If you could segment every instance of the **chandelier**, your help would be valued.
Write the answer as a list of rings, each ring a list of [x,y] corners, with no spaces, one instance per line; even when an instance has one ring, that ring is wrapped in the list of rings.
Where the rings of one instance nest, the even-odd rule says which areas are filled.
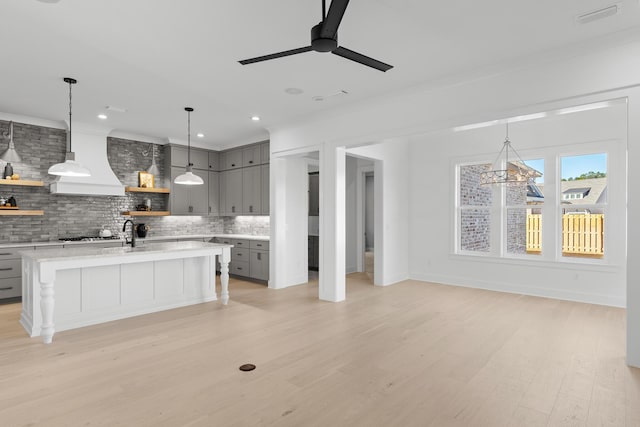
[[[502,147],[496,159],[491,166],[492,169],[481,172],[480,177],[480,185],[501,184],[505,184],[509,186],[514,185],[526,185],[534,182],[535,178],[541,175],[536,170],[527,166],[522,160],[512,145],[509,139],[508,128],[508,122],[506,125],[506,137]],[[515,159],[510,160],[510,151],[515,155]],[[501,162],[504,154],[504,163]]]

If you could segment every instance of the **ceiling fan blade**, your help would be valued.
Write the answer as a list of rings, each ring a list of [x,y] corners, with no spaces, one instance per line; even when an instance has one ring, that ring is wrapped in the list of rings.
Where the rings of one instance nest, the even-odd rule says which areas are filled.
[[[385,72],[393,68],[393,66],[374,59],[356,52],[343,47],[339,47],[332,52],[332,53],[342,57],[376,69]]]
[[[311,46],[304,47],[280,52],[272,54],[262,56],[238,61],[240,64],[245,65],[258,62],[279,58],[292,55],[311,51],[313,50]]]
[[[336,38],[337,31],[345,12],[349,2],[349,0],[332,0],[329,10],[326,17],[323,21],[322,29],[320,34],[322,38]]]

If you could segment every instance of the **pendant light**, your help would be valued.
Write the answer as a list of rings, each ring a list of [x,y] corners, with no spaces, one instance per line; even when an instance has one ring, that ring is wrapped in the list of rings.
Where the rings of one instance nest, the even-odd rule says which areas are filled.
[[[155,175],[159,175],[159,169],[155,161],[155,144],[151,144],[152,146],[152,162],[150,166],[147,170],[148,173]]]
[[[48,171],[49,174],[61,176],[80,177],[84,177],[91,176],[91,172],[85,167],[75,161],[75,154],[72,150],[72,88],[71,90],[73,84],[77,83],[76,79],[66,77],[62,80],[69,84],[69,115],[68,150],[65,157],[65,162],[56,164],[50,167]]]
[[[20,162],[21,158],[15,149],[15,145],[13,139],[13,127],[14,125],[12,120],[9,124],[9,132],[8,137],[5,133],[5,138],[9,137],[9,145],[7,149],[1,154],[0,159],[8,163],[13,162]]]
[[[192,172],[192,167],[193,165],[190,160],[190,114],[194,109],[190,107],[185,107],[185,111],[187,111],[188,115],[188,162],[185,173],[182,174],[175,178],[174,183],[182,185],[200,185],[204,184],[203,179]]]
[[[539,172],[525,164],[511,144],[509,137],[508,121],[506,124],[506,138],[500,151],[496,159],[492,165],[492,169],[481,172],[480,177],[480,185],[499,184],[505,184],[508,186],[528,185],[534,182],[536,177],[542,176]],[[510,151],[515,154],[516,159],[510,161],[509,156]],[[504,167],[501,162],[501,158],[503,153],[505,154]]]

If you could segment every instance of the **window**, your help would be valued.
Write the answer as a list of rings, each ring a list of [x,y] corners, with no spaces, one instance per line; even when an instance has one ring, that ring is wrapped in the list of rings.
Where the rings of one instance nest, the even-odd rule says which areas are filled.
[[[560,158],[561,172],[561,184],[560,189],[562,196],[561,210],[562,220],[562,257],[577,257],[600,258],[604,257],[605,232],[604,223],[606,214],[608,185],[607,176],[607,153],[596,153],[587,155],[565,156]]]
[[[505,208],[503,212],[504,221],[506,225],[506,253],[514,255],[539,255],[542,251],[542,207],[544,203],[544,196],[540,187],[543,186],[544,172],[544,159],[539,159],[523,161],[524,166],[532,172],[534,177],[532,182],[527,185],[519,186],[504,187],[506,198]]]

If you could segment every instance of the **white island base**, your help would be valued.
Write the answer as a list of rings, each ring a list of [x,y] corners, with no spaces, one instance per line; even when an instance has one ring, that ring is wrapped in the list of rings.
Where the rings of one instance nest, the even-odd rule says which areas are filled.
[[[196,242],[151,243],[139,248],[121,247],[111,248],[53,249],[22,252],[23,284],[23,298],[20,322],[31,337],[42,336],[44,343],[51,343],[55,331],[61,331],[184,306],[216,300],[216,256],[221,265],[221,298],[223,305],[228,303],[228,267],[231,245]]]

